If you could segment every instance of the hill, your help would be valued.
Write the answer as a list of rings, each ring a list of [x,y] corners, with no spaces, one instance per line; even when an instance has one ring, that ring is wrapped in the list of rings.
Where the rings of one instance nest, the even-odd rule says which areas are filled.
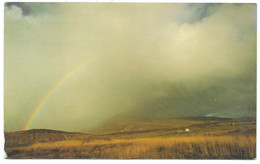
[[[89,140],[103,138],[105,137],[100,136],[100,137],[87,134],[83,133],[73,132],[68,132],[55,130],[45,129],[31,129],[33,130],[28,130],[13,132],[5,132],[5,147],[15,147],[26,146],[31,145],[35,143],[40,143],[53,142],[67,140],[83,140],[81,139]]]
[[[105,134],[123,132],[139,131],[148,130],[152,130],[169,128],[173,128],[186,127],[191,125],[204,123],[204,121],[198,120],[194,120],[174,119],[168,118],[151,120],[122,116],[115,116],[113,117],[108,119],[97,125],[87,129],[83,129],[81,132],[85,133],[96,134]]]
[[[193,126],[202,126],[214,124],[224,122],[228,124],[231,124],[237,122],[244,122],[248,121],[250,122],[255,121],[255,118],[239,118],[233,119],[229,118],[207,117],[194,117],[174,118],[170,118],[156,119],[152,120],[136,118],[123,116],[115,116],[111,118],[106,120],[100,124],[97,125],[87,129],[82,130],[81,132],[85,133],[94,134],[99,134],[124,133],[132,133],[136,131],[140,132],[143,131],[150,131],[161,130],[166,129],[164,130],[174,129],[178,129],[185,128]]]

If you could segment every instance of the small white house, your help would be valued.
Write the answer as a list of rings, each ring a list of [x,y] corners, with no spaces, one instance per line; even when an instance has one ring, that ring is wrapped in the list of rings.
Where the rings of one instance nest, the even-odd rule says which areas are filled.
[[[189,132],[190,131],[187,127],[185,130],[185,132]]]

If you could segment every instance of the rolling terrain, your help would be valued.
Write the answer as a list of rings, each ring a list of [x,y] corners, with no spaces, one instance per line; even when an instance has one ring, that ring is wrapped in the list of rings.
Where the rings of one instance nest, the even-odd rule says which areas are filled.
[[[151,120],[147,119],[139,119],[131,117],[121,116],[115,116],[111,118],[106,120],[100,124],[90,128],[82,130],[83,133],[98,134],[108,134],[122,132],[128,132],[139,131],[152,130],[165,129],[180,128],[184,128],[193,125],[205,123],[205,121],[203,120],[173,119],[170,118],[160,119]]]
[[[200,117],[186,117],[188,118],[176,119],[140,120],[128,119],[112,118],[113,122],[108,120],[99,125],[88,130],[86,129],[80,133],[78,132],[70,132],[42,129],[35,129],[26,131],[12,132],[5,132],[5,150],[7,154],[7,158],[86,158],[133,159],[137,158],[168,159],[250,159],[255,158],[256,144],[256,122],[255,118],[242,118],[232,119]],[[189,131],[184,130],[189,129]]]

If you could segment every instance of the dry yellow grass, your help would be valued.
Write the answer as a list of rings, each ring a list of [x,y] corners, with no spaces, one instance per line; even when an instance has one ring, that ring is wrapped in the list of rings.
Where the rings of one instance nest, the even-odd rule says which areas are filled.
[[[147,158],[151,159],[217,159],[250,159],[255,158],[256,150],[256,140],[255,136],[237,135],[233,136],[197,136],[175,137],[162,137],[150,138],[128,139],[97,140],[87,142],[83,140],[72,140],[44,143],[38,143],[26,147],[12,148],[6,150],[17,158],[93,158],[100,158],[139,159]],[[16,153],[11,153],[16,151]]]

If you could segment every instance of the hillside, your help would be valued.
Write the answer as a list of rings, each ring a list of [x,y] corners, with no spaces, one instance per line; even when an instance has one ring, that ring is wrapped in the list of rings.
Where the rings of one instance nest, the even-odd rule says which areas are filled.
[[[67,140],[82,140],[82,139],[86,140],[90,140],[103,138],[105,137],[99,136],[95,136],[87,134],[75,132],[69,132],[53,130],[45,129],[34,129],[30,130],[13,132],[5,132],[5,146],[6,148],[11,147],[15,147],[26,146],[31,145],[35,143],[40,143],[53,142]]]
[[[139,119],[130,117],[122,116],[115,116],[102,122],[102,123],[87,129],[82,130],[81,132],[91,134],[104,134],[119,133],[123,133],[127,132],[132,133],[136,131],[140,132],[141,131],[150,131],[161,130],[166,129],[167,131],[170,129],[176,129],[187,128],[193,126],[202,126],[220,123],[220,122],[224,122],[228,124],[229,125],[233,123],[234,122],[244,122],[248,121],[250,122],[255,121],[255,118],[242,118],[232,119],[228,118],[208,117],[196,117],[174,118],[169,118],[150,120]]]
[[[82,130],[81,132],[92,134],[105,134],[123,132],[139,131],[148,130],[152,130],[170,128],[175,128],[186,127],[191,125],[204,123],[204,121],[198,120],[194,120],[174,119],[170,119],[166,118],[166,119],[145,120],[122,116],[117,116],[110,118],[99,124],[90,128]]]

